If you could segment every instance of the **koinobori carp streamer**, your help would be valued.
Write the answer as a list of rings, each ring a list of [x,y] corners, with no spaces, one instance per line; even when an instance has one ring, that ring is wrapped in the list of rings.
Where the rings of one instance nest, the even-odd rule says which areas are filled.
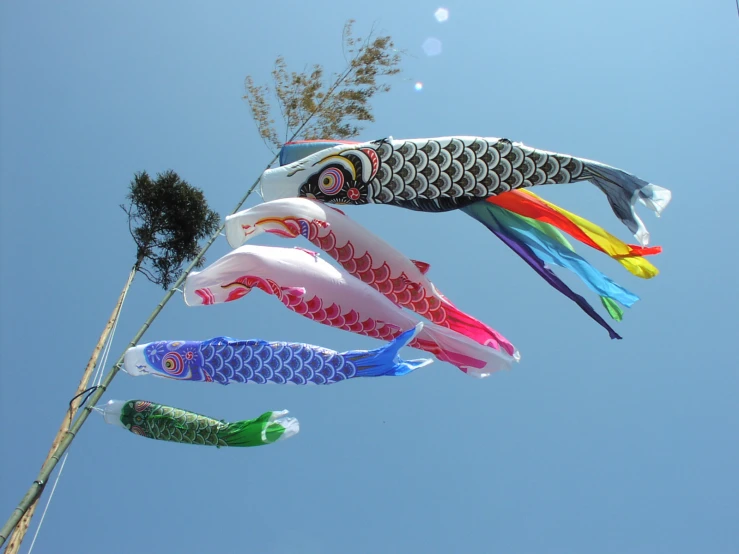
[[[399,335],[388,344],[374,350],[356,350],[340,352],[309,344],[269,341],[258,339],[239,340],[227,337],[219,337],[205,341],[159,341],[140,345],[127,349],[124,358],[124,371],[134,376],[151,375],[186,381],[212,382],[227,385],[231,383],[266,384],[326,385],[360,377],[401,376],[432,363],[432,359],[403,360],[399,356],[399,350],[412,340],[424,325],[420,322],[416,327]]]
[[[478,201],[519,188],[589,181],[597,186],[606,196],[615,214],[635,235],[643,246],[649,243],[649,233],[634,209],[638,202],[660,214],[672,198],[669,190],[643,180],[625,171],[596,161],[534,148],[503,138],[459,136],[396,140],[391,137],[375,141],[351,144],[339,143],[277,168],[265,170],[261,178],[261,193],[265,201],[288,197],[308,197],[331,203],[359,204],[388,204],[414,210],[437,212],[458,209]],[[290,159],[286,153],[282,160]]]
[[[378,291],[394,303],[410,310],[436,324],[461,333],[484,345],[503,347],[511,355],[514,350],[509,341],[494,329],[456,307],[451,301],[440,293],[428,278],[429,264],[410,259],[386,242],[336,208],[321,202],[304,198],[287,198],[259,204],[226,218],[225,231],[229,243],[234,249],[264,232],[288,238],[303,237],[335,259],[347,272]]]
[[[251,447],[269,444],[292,437],[299,432],[299,421],[295,418],[286,416],[287,410],[266,412],[257,418],[229,423],[192,412],[143,400],[111,400],[102,408],[94,408],[103,415],[105,422],[121,427],[137,435],[157,440],[220,447]]]
[[[393,303],[376,290],[353,276],[321,259],[318,254],[303,249],[245,245],[227,254],[202,271],[190,273],[186,279],[184,294],[185,302],[191,306],[216,304],[240,299],[255,288],[276,297],[289,309],[319,323],[387,341],[418,325],[419,317]],[[519,357],[517,351],[511,354],[491,346],[484,346],[464,335],[432,323],[426,323],[409,345],[433,354],[437,359],[451,363],[466,373],[478,377],[487,377],[494,371],[510,368]]]

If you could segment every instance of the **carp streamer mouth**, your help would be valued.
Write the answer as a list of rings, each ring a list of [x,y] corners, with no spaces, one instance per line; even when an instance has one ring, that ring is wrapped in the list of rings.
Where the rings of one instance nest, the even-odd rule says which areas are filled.
[[[246,285],[238,281],[235,281],[224,285],[220,285],[221,288],[226,290],[231,289],[234,287],[240,288],[240,290],[244,290],[245,292],[249,292],[253,289],[253,285]]]
[[[225,290],[229,290],[228,295],[224,302],[231,302],[242,298],[248,294],[253,290],[253,285],[248,285],[238,281],[234,281],[225,285],[221,285],[221,289]]]
[[[245,224],[241,225],[244,237],[248,237],[256,232],[256,227],[251,225]]]
[[[255,233],[257,226],[267,233],[287,238],[296,238],[301,235],[299,224],[294,218],[284,218],[273,217],[261,219],[255,223]],[[270,225],[274,227],[267,227]]]

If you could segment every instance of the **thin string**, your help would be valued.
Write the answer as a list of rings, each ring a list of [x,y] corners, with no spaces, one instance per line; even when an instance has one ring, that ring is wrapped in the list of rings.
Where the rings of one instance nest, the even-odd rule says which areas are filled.
[[[105,366],[107,361],[107,357],[110,349],[111,341],[109,336],[104,344],[102,354],[99,359],[94,373],[88,382],[88,386],[94,386],[98,382],[101,377],[103,373],[103,369]]]
[[[27,554],[31,554],[45,517],[61,475],[68,457],[68,451],[65,455],[57,475],[52,489],[43,512],[40,520],[35,532],[30,546]]]
[[[105,343],[102,355],[98,361],[98,364],[95,372],[88,384],[88,386],[96,385],[100,382],[104,369],[107,364],[107,360],[112,343],[112,336],[114,335],[118,320],[117,318],[114,322],[114,326]]]
[[[131,287],[128,287],[124,293],[118,313],[114,321],[114,324],[106,342],[102,358],[99,361],[98,367],[92,381],[95,386],[100,386],[103,377],[104,369],[107,365],[107,361],[120,318],[127,295]]]
[[[80,402],[78,409],[82,407],[95,390],[99,388],[99,386],[93,386],[86,389],[80,393],[76,395],[70,401],[70,408],[75,400],[81,396],[86,394],[85,398]]]
[[[99,359],[95,373],[87,384],[92,385],[74,397],[70,401],[70,406],[80,396],[85,395],[78,408],[82,408],[94,391],[100,387],[110,351],[117,328],[128,291],[128,288],[124,293],[119,310],[114,320],[114,323],[110,333],[105,342],[102,355]],[[68,458],[69,452],[66,452],[55,479],[54,484],[35,532],[28,553],[31,554],[40,531],[65,465]],[[98,407],[92,408],[102,413]]]

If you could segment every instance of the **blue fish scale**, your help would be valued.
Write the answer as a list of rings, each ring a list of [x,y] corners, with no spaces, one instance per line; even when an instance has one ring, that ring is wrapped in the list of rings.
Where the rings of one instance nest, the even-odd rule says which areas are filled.
[[[145,350],[146,362],[159,372],[176,378],[200,381],[212,380],[225,386],[231,382],[263,384],[269,382],[281,384],[287,383],[304,384],[308,383],[328,384],[356,377],[357,371],[355,364],[338,353],[301,344],[260,341],[256,340],[238,341],[223,338],[205,342],[187,341],[157,342],[149,344]],[[162,359],[169,353],[183,353],[189,350],[198,352],[189,359],[183,358],[184,369],[178,366],[174,369],[179,373],[163,368]]]

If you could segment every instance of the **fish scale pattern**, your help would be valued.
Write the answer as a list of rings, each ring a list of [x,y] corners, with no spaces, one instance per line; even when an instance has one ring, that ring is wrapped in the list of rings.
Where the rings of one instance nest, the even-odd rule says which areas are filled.
[[[149,401],[128,401],[124,406],[121,413],[121,421],[129,430],[135,434],[153,439],[192,444],[216,446],[227,446],[226,442],[219,438],[218,433],[229,427],[226,423],[179,409],[150,402]]]
[[[404,141],[397,150],[390,142],[381,143],[377,151],[381,163],[376,179],[370,183],[370,197],[378,203],[394,204],[415,201],[468,198],[477,200],[519,188],[548,184],[567,183],[580,178],[583,172],[583,164],[577,158],[541,151],[503,139],[493,142],[480,138],[467,141],[459,138],[453,138],[443,142],[437,140],[419,141]]]
[[[361,353],[347,355],[328,349],[299,343],[271,342],[256,339],[238,340],[220,337],[207,341],[161,341],[149,343],[144,350],[146,361],[154,370],[174,379],[195,381],[214,382],[224,385],[232,383],[278,384],[319,385],[331,384],[358,376],[366,371]]]
[[[400,141],[385,140],[377,141],[372,148],[350,148],[318,165],[320,169],[301,186],[300,195],[329,202],[358,204],[375,203],[396,205],[422,211],[447,211],[518,188],[587,180],[589,176],[583,161],[575,157],[539,150],[505,139],[489,139],[478,137],[452,137],[441,139],[416,139]],[[342,171],[341,179],[332,174],[330,183],[338,183],[330,189],[325,186],[328,171]],[[343,158],[347,163],[337,163],[337,158]]]
[[[316,322],[378,339],[389,341],[401,334],[401,329],[394,325],[368,318],[361,321],[359,314],[354,310],[343,312],[336,303],[326,303],[318,296],[307,297],[292,290],[282,288],[272,280],[246,275],[225,286],[241,286],[230,291],[226,301],[236,300],[247,294],[252,288],[256,287],[268,294],[275,295],[287,308]]]
[[[347,240],[340,245],[334,232],[323,221],[300,218],[284,218],[280,220],[285,229],[271,229],[267,232],[291,238],[302,236],[333,258],[349,273],[372,287],[398,305],[407,308],[439,325],[451,327],[447,319],[447,309],[438,298],[432,295],[421,286],[414,283],[403,274],[395,278],[391,278],[391,270],[386,261],[374,268],[375,264],[369,252],[357,253],[351,241]]]

